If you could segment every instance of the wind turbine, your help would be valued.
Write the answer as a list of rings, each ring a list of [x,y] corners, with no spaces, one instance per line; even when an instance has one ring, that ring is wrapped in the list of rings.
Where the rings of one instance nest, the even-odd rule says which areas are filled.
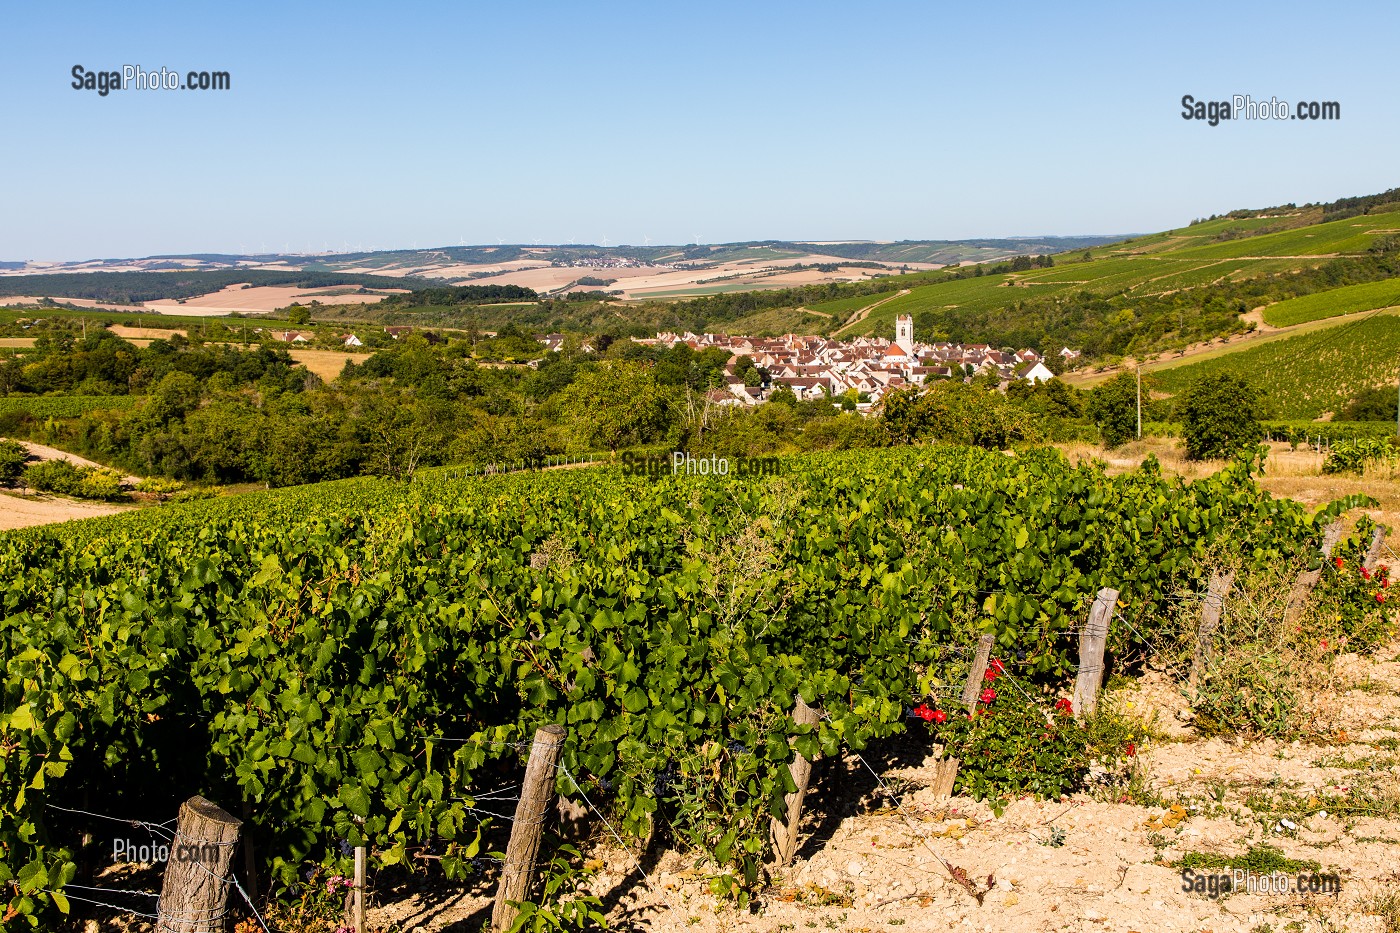
[[[608,237],[605,233],[602,238],[602,245],[606,248],[608,245]]]

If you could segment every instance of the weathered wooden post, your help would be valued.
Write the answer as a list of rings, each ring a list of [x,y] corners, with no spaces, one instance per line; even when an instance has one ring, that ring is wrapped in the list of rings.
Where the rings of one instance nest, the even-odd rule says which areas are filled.
[[[365,933],[365,892],[367,880],[367,850],[365,846],[356,846],[354,853],[354,882],[353,927],[354,933]]]
[[[202,796],[194,796],[181,805],[174,838],[171,843],[157,910],[156,933],[217,933],[223,929],[232,872],[232,864],[242,822]]]
[[[1092,716],[1096,708],[1098,692],[1102,683],[1104,666],[1104,656],[1109,629],[1119,594],[1115,589],[1103,588],[1098,593],[1090,612],[1088,621],[1080,632],[1079,651],[1079,666],[1072,699],[1072,709],[1075,716]]]
[[[1383,550],[1386,534],[1384,529],[1378,526],[1373,531],[1371,541],[1363,561],[1363,567],[1369,572],[1374,572],[1378,565]]]
[[[1285,610],[1285,620],[1291,622],[1297,612],[1305,603],[1312,590],[1321,579],[1322,570],[1320,566],[1317,570],[1305,570],[1299,573],[1291,590]],[[1342,532],[1342,524],[1340,520],[1334,520],[1325,528],[1321,546],[1321,556],[1324,563],[1331,557],[1331,552],[1341,538]]]
[[[932,790],[935,799],[945,799],[952,796],[954,784],[960,765],[960,759],[945,756],[937,762]]]
[[[532,743],[520,798],[517,806],[492,916],[492,929],[498,933],[504,933],[514,921],[519,909],[511,903],[525,901],[533,880],[536,861],[540,848],[543,822],[555,794],[556,769],[567,734],[564,726],[550,725],[538,729]]]
[[[1231,571],[1216,570],[1213,574],[1203,603],[1195,650],[1189,678],[1189,686],[1195,690],[1210,664],[1214,661],[1213,639],[1221,621],[1224,603],[1233,584],[1235,573]]]
[[[777,864],[784,867],[790,865],[795,855],[803,802],[812,773],[812,763],[801,754],[795,754],[789,769],[797,790],[785,796],[786,821],[775,819],[771,821],[771,836]],[[820,714],[812,708],[799,696],[793,714],[793,721],[799,725],[816,725],[820,719]]]
[[[978,698],[983,688],[983,680],[995,638],[989,634],[981,636],[976,654],[973,660],[961,698],[961,704],[969,710],[973,710],[978,702]]]

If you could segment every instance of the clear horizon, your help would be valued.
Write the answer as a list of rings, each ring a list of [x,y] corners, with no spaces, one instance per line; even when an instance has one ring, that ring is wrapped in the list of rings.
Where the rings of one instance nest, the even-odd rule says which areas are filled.
[[[676,10],[636,4],[498,6],[424,3],[384,11],[368,4],[245,5],[218,20],[186,5],[156,2],[135,6],[12,7],[0,100],[17,135],[6,149],[0,259],[65,261],[193,253],[315,252],[513,243],[670,244],[756,241],[951,240],[1152,232],[1234,209],[1331,200],[1396,188],[1400,129],[1386,56],[1365,50],[1366,38],[1394,33],[1400,8],[1379,4],[1318,11],[1299,4],[1184,5],[1140,10],[1094,3],[1055,8],[1017,3],[981,19],[958,7],[886,2],[856,11],[832,4],[713,4]],[[1234,121],[1217,126],[1181,117],[1184,96],[1339,102],[1338,121]],[[92,72],[131,66],[229,72],[228,91],[76,91],[71,71],[79,63]]]

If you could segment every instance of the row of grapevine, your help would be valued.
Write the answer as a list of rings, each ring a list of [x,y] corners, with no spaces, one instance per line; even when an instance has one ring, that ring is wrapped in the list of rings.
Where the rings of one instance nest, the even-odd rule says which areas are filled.
[[[254,813],[251,831],[284,884],[306,859],[322,860],[338,840],[369,841],[389,865],[432,843],[449,874],[466,871],[484,818],[472,793],[516,768],[517,744],[548,722],[570,727],[563,762],[595,801],[607,800],[626,832],[643,837],[657,820],[752,883],[790,778],[792,749],[814,757],[903,731],[911,702],[962,677],[955,649],[986,631],[1047,685],[1072,668],[1070,631],[1100,586],[1120,588],[1132,628],[1115,628],[1116,650],[1152,628],[1173,595],[1197,589],[1210,561],[1228,552],[1255,566],[1297,560],[1317,544],[1320,522],[1297,504],[1262,493],[1244,462],[1190,485],[1163,477],[1153,464],[1115,478],[1042,449],[1011,457],[966,448],[865,451],[789,459],[781,477],[641,477],[612,468],[465,479],[437,472],[411,484],[358,480],[156,510],[0,538],[4,691],[0,722],[0,883],[15,882],[10,912],[38,917],[73,873],[74,828],[45,803],[82,800],[108,811],[155,810],[196,791]],[[790,715],[798,695],[827,714],[817,727],[795,725]]]
[[[37,419],[54,418],[77,418],[91,411],[112,409],[123,410],[133,407],[144,400],[139,396],[16,396],[0,397],[0,413],[20,412]]]

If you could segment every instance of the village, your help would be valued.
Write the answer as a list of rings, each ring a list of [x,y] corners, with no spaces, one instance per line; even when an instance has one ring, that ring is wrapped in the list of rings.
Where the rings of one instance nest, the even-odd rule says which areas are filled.
[[[925,343],[915,340],[912,316],[902,315],[897,318],[895,340],[866,336],[844,341],[821,337],[789,334],[770,339],[718,334],[664,333],[638,343],[668,347],[685,344],[696,350],[721,347],[734,355],[725,367],[726,387],[709,393],[710,402],[723,405],[756,406],[783,388],[789,390],[801,401],[855,393],[860,400],[857,410],[866,410],[891,390],[939,379],[968,378],[991,373],[1004,385],[1020,380],[1038,384],[1055,377],[1039,352],[1029,349],[1010,351],[983,344]],[[1080,355],[1067,347],[1060,355],[1068,361]]]

